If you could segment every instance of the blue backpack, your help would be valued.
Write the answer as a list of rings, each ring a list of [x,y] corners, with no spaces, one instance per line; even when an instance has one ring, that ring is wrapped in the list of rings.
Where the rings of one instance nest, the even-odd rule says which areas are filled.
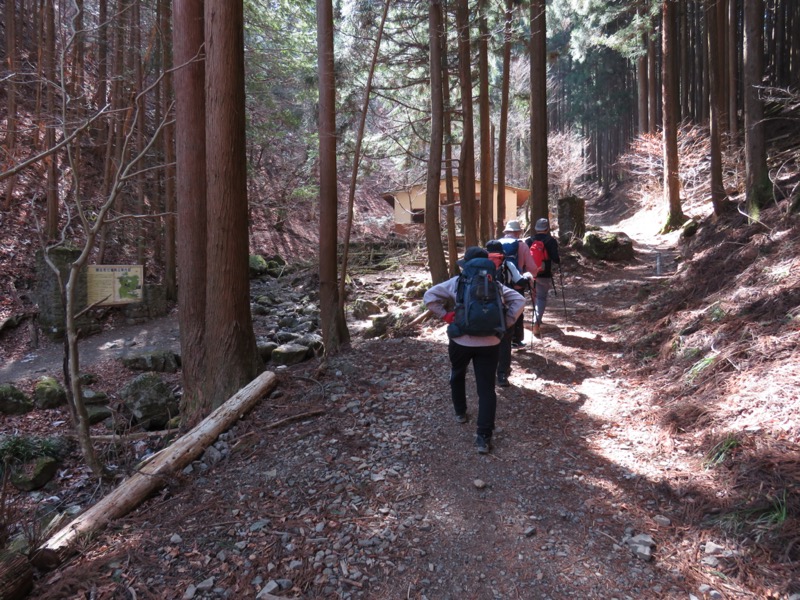
[[[487,258],[475,258],[465,263],[457,284],[455,319],[447,328],[448,337],[457,337],[462,335],[489,336],[495,335],[502,338],[505,332],[505,312],[500,285],[496,280],[496,270],[494,262]]]
[[[510,262],[521,272],[520,265],[518,261],[518,258],[520,239],[514,239],[511,241],[501,242],[505,259],[505,261]]]

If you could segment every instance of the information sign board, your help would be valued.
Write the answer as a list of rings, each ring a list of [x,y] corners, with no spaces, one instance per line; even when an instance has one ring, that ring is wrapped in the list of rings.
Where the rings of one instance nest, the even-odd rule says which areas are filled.
[[[87,295],[88,305],[119,305],[133,303],[138,303],[142,301],[143,272],[143,265],[89,265],[87,272]]]

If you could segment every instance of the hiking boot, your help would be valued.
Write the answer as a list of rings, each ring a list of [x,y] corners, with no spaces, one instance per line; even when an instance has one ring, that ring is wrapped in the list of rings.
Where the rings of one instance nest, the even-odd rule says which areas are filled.
[[[478,454],[488,454],[490,451],[490,439],[483,435],[479,434],[476,437],[474,444],[476,450]]]
[[[538,338],[542,338],[541,331],[541,324],[538,324],[538,323],[533,325],[532,331],[534,336]]]
[[[505,374],[498,374],[497,377],[497,386],[502,387],[509,387],[510,385],[508,378]]]
[[[455,418],[456,422],[460,424],[464,424],[467,423],[468,419],[467,415],[468,414],[465,413],[461,414],[455,414]]]
[[[514,340],[511,344],[513,348],[520,348],[524,347],[524,342],[522,341],[518,341]]]

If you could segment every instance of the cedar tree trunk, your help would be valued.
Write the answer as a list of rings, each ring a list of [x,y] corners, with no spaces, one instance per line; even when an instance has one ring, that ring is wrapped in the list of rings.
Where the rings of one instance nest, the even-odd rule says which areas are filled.
[[[206,352],[206,373],[203,386],[211,407],[216,408],[256,377],[263,367],[256,345],[250,309],[247,180],[243,23],[243,0],[205,0],[206,117],[207,253],[205,340]]]

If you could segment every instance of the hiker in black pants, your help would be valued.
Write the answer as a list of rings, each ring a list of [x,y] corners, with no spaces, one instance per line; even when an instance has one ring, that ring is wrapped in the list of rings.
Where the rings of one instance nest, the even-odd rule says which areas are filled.
[[[523,231],[518,220],[509,220],[504,229],[504,237],[496,241],[502,245],[504,254],[507,260],[512,260],[522,277],[515,289],[523,296],[538,269],[538,265],[534,261],[530,253],[530,249],[524,241],[519,239]],[[524,316],[521,312],[514,325],[507,333],[501,343],[497,374],[497,386],[506,387],[510,386],[509,377],[511,370],[511,355],[512,347],[520,348],[524,346]]]
[[[548,294],[553,285],[552,263],[560,264],[560,260],[557,241],[550,233],[549,219],[541,218],[535,222],[535,235],[525,240],[530,248],[535,241],[539,240],[543,242],[547,255],[543,263],[543,268],[536,276],[534,282],[535,297],[534,308],[534,321],[532,331],[534,336],[541,338],[541,327],[543,315],[546,307]]]
[[[475,447],[478,453],[485,454],[489,452],[492,435],[494,429],[496,408],[495,371],[497,366],[500,338],[496,335],[479,336],[473,335],[459,335],[452,338],[449,334],[448,351],[451,364],[450,381],[451,393],[456,422],[467,423],[466,374],[470,362],[472,362],[476,380],[478,399],[477,433]],[[424,294],[423,300],[429,310],[452,327],[455,317],[452,307],[455,305],[458,288],[459,275],[432,287]],[[499,329],[511,327],[523,309],[525,301],[522,296],[510,288],[500,285],[505,321]],[[475,259],[488,259],[488,251],[474,246],[467,249],[463,259],[458,264],[463,267],[466,263]]]

